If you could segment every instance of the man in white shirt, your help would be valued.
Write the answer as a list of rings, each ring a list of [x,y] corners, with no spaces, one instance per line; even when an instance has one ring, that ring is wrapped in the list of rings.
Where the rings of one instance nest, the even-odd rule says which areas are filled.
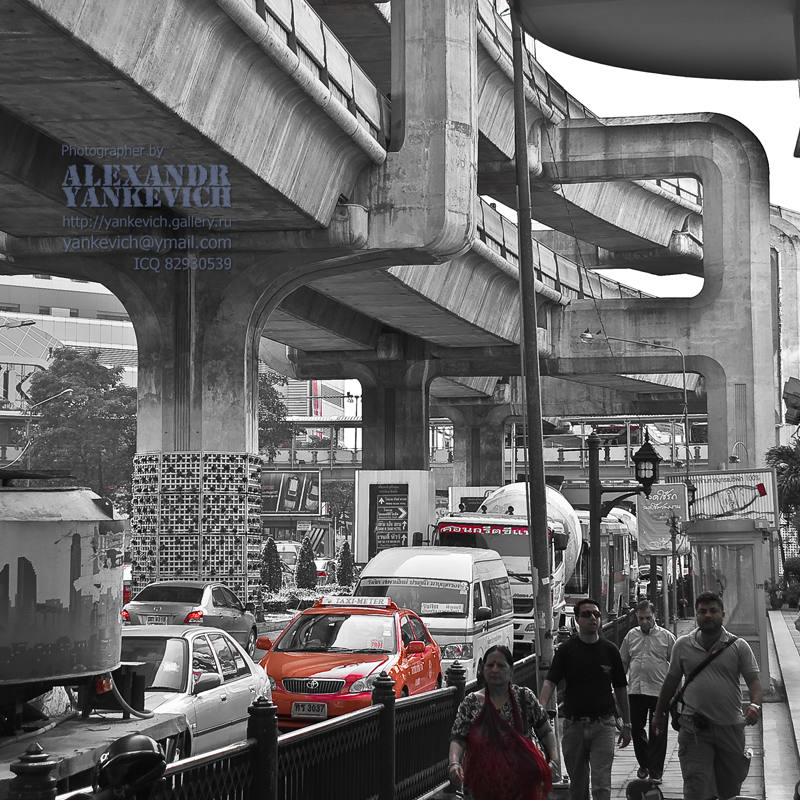
[[[636,610],[638,626],[629,631],[620,648],[620,655],[627,674],[633,745],[639,768],[637,775],[640,779],[648,778],[655,783],[661,782],[667,742],[667,732],[665,728],[660,730],[658,735],[647,733],[668,668],[675,638],[670,631],[657,625],[655,621],[652,604],[646,600],[639,603]]]

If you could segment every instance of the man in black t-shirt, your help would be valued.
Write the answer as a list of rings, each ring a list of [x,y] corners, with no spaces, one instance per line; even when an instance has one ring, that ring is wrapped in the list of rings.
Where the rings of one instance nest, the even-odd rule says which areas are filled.
[[[616,706],[622,715],[624,725],[619,737],[619,745],[624,748],[631,742],[631,725],[625,672],[617,646],[599,636],[601,616],[598,604],[592,598],[578,600],[574,608],[579,634],[557,648],[541,692],[540,701],[546,707],[558,684],[563,680],[565,685],[562,745],[565,766],[570,777],[570,800],[586,800],[591,779],[592,800],[611,800],[611,772],[614,754]]]

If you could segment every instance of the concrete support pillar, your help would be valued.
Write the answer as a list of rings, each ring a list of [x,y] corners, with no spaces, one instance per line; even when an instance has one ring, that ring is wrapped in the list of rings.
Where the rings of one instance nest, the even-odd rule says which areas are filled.
[[[137,332],[139,356],[139,416],[137,454],[134,460],[132,542],[135,582],[140,585],[154,579],[193,578],[224,580],[241,599],[255,600],[259,582],[261,490],[255,409],[257,369],[250,318],[257,299],[240,297],[235,276],[185,272],[173,275],[149,276],[149,285],[138,277],[138,290],[123,296]]]
[[[385,164],[371,171],[364,189],[369,198],[362,203],[371,209],[368,246],[409,248],[427,252],[432,261],[447,260],[468,250],[476,231],[475,200],[477,193],[477,4],[472,0],[393,0],[391,33],[392,109],[391,140]],[[361,202],[359,191],[355,193],[356,202]]]
[[[442,408],[442,413],[446,413],[453,423],[454,429],[454,485],[481,486],[502,485],[504,476],[504,419],[508,412],[507,405],[500,407],[490,404],[459,405]]]
[[[359,370],[359,378],[362,384],[363,454],[363,468],[376,470],[409,469],[429,469],[429,408],[428,391],[432,377],[429,362],[410,360],[372,364]]]

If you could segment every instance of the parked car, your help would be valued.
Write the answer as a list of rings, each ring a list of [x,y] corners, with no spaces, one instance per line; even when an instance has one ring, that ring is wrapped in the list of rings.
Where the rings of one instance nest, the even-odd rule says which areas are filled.
[[[314,559],[317,572],[317,585],[336,583],[336,563],[335,559],[324,557]]]
[[[214,628],[167,625],[144,625],[123,627],[121,658],[122,662],[139,662],[145,675],[145,706],[148,710],[185,715],[189,727],[182,737],[171,744],[167,757],[171,760],[210,751],[245,739],[249,707],[258,697],[271,698],[269,683],[262,667],[254,663],[239,644],[224,631]]]
[[[279,557],[283,562],[294,570],[298,559],[300,550],[302,546],[300,542],[292,541],[276,541],[276,546]]]
[[[147,585],[128,603],[123,606],[122,615],[123,623],[138,625],[172,625],[191,624],[217,627],[228,632],[243,646],[250,657],[254,656],[257,631],[253,603],[242,604],[233,592],[221,583],[195,580],[173,580],[155,582]]]
[[[441,654],[440,649],[418,616],[407,609],[400,609],[388,598],[326,597],[297,615],[281,633],[274,644],[267,638],[258,638],[257,647],[267,651],[261,661],[272,689],[272,701],[277,705],[279,725],[285,728],[294,728],[369,706],[373,687],[382,670],[394,680],[396,697],[428,691],[442,686]]]

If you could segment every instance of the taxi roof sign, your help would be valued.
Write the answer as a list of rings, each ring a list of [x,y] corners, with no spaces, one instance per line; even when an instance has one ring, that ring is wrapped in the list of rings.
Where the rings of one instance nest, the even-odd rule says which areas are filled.
[[[395,605],[389,596],[381,597],[367,597],[361,596],[357,597],[349,596],[339,596],[331,595],[329,596],[323,596],[317,605],[332,606],[354,606],[377,607],[389,608]]]

